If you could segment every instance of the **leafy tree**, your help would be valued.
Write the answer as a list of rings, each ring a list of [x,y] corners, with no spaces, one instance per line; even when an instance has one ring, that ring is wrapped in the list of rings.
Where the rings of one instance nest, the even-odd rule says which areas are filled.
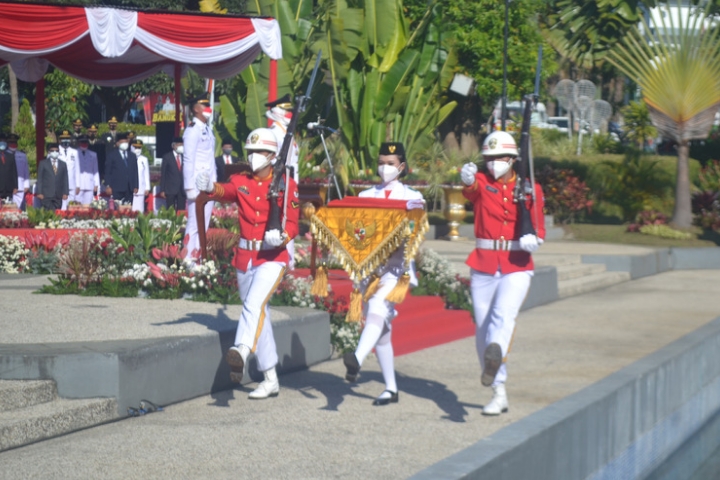
[[[642,150],[647,140],[654,138],[657,134],[657,129],[653,126],[649,111],[646,104],[641,101],[634,101],[622,110],[623,117],[625,121],[625,127],[628,139],[635,142],[639,150]]]
[[[79,118],[84,120],[88,118],[84,108],[87,104],[86,98],[93,91],[91,86],[69,76],[57,69],[53,69],[45,75],[46,89],[46,116],[49,126],[54,131],[65,130],[72,130],[72,122]]]

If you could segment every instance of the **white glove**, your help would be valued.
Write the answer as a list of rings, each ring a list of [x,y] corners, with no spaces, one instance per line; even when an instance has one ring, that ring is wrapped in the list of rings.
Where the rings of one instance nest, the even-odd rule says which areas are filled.
[[[539,244],[537,236],[532,234],[527,234],[522,236],[519,240],[520,248],[525,251],[531,253],[535,252],[539,248]]]
[[[284,241],[284,233],[277,229],[272,229],[274,230],[269,230],[265,232],[264,238],[264,242],[269,245],[273,247],[278,247],[282,245]]]
[[[464,184],[468,186],[472,186],[476,180],[477,169],[477,165],[473,163],[466,163],[461,170],[461,179]]]
[[[213,182],[211,182],[209,173],[205,172],[201,172],[196,176],[195,183],[198,190],[209,193],[212,193],[213,189]]]

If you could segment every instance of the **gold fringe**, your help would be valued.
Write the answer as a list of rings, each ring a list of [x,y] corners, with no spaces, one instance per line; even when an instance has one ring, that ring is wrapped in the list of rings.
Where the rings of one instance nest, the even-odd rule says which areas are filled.
[[[315,277],[310,291],[311,295],[322,297],[327,297],[328,293],[328,271],[327,266],[323,264],[323,265],[317,267]]]
[[[402,303],[404,300],[406,295],[409,288],[410,280],[410,275],[406,272],[399,278],[397,284],[390,293],[386,296],[386,300],[393,303]]]
[[[348,313],[346,317],[346,322],[358,322],[362,320],[362,296],[357,288],[354,288],[350,296],[350,303]]]
[[[381,286],[380,281],[380,276],[373,274],[372,279],[369,283],[365,291],[363,298],[364,302],[368,302],[371,297],[378,291]]]

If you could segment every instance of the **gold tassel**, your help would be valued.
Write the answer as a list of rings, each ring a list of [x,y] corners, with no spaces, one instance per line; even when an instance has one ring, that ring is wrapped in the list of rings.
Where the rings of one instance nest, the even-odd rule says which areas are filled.
[[[348,313],[346,319],[347,322],[358,322],[362,320],[362,296],[358,289],[354,288],[350,296],[350,303]]]
[[[327,297],[328,293],[328,271],[327,266],[323,264],[323,265],[317,267],[315,277],[310,291],[311,295],[322,297]]]
[[[368,302],[371,297],[378,291],[381,286],[380,281],[380,276],[373,274],[372,279],[369,283],[365,291],[363,298],[364,302]]]
[[[409,288],[410,280],[410,275],[406,272],[399,278],[396,285],[390,293],[386,296],[386,300],[390,302],[398,304],[403,302]]]

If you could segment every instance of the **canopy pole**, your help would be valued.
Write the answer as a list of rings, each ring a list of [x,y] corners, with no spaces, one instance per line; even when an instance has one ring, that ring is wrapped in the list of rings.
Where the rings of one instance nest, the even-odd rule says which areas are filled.
[[[41,160],[45,158],[45,146],[44,142],[45,136],[46,119],[45,114],[45,81],[43,76],[36,83],[36,120],[35,124],[36,132],[36,164],[38,165]]]
[[[268,94],[268,102],[276,101],[277,95],[277,60],[273,59],[270,59],[269,71]],[[268,119],[268,127],[272,126],[272,120]]]
[[[174,66],[174,74],[175,108],[175,117],[174,136],[177,137],[179,136],[180,126],[181,90],[181,66],[177,62]]]

